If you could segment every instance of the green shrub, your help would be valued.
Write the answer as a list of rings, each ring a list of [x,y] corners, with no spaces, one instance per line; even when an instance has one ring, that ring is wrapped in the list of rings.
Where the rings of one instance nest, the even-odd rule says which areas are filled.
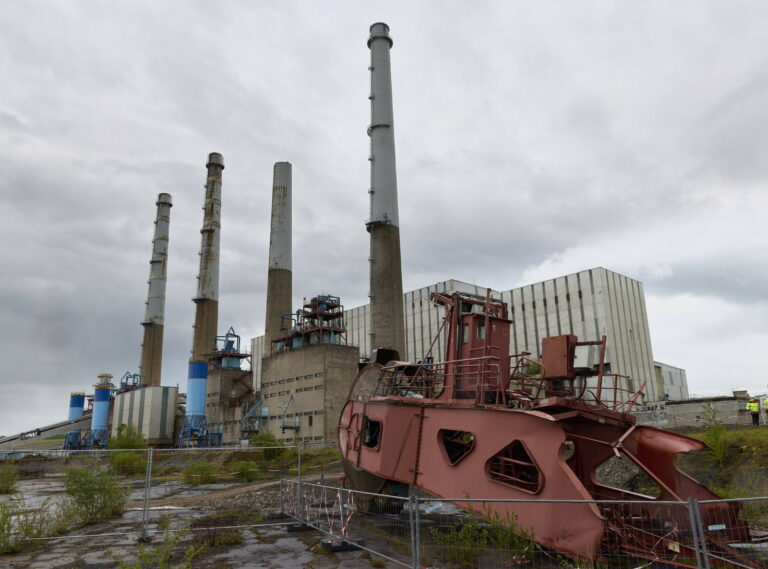
[[[217,470],[215,465],[209,462],[196,462],[187,466],[183,471],[184,479],[187,484],[194,485],[213,483],[217,481]]]
[[[17,482],[18,476],[16,464],[4,463],[0,468],[0,494],[11,494],[15,492],[17,488]]]
[[[446,532],[442,532],[433,527],[428,528],[432,539],[439,548],[435,553],[437,558],[445,562],[454,563],[461,567],[474,567],[474,561],[485,548],[489,540],[488,530],[480,524],[478,520],[471,515],[453,523]]]
[[[236,478],[240,478],[246,481],[252,481],[261,478],[261,474],[258,463],[251,461],[238,461],[232,465],[233,472]]]
[[[15,502],[0,502],[0,553],[4,554],[17,552],[32,545],[34,539],[47,536],[51,524],[51,517],[48,512],[50,504],[47,500],[43,506],[35,510],[25,509],[22,503],[14,501]]]
[[[113,449],[127,450],[148,449],[148,444],[146,438],[140,433],[136,429],[133,425],[121,424],[118,428],[116,435],[109,440],[108,448]]]
[[[251,443],[258,447],[264,447],[262,453],[265,460],[274,460],[280,457],[286,449],[284,448],[270,448],[283,446],[271,432],[265,431],[257,434],[251,437],[250,442]]]
[[[473,515],[466,516],[452,524],[446,533],[432,527],[429,528],[430,535],[435,544],[441,547],[436,552],[437,557],[446,562],[463,567],[474,567],[478,559],[486,549],[507,551],[513,563],[528,564],[533,557],[535,550],[534,536],[516,524],[514,516],[508,513],[503,516],[486,505],[484,509],[485,522],[480,521]]]
[[[92,467],[67,469],[64,479],[65,490],[80,518],[87,524],[100,522],[110,517],[119,515],[124,512],[127,499],[127,491],[118,486],[117,476],[110,470],[94,466]]]
[[[144,475],[146,471],[147,459],[145,453],[133,452],[128,451],[126,452],[117,452],[109,453],[109,460],[116,474],[124,476],[129,476]]]
[[[120,475],[125,476],[132,476],[144,474],[146,470],[147,452],[113,452],[109,454],[109,460],[115,472]],[[129,450],[143,450],[148,448],[147,440],[133,425],[121,424],[118,428],[117,434],[111,438],[108,444],[108,448],[112,449]]]
[[[712,403],[704,403],[704,433],[702,437],[712,453],[712,458],[717,466],[721,466],[725,463],[725,459],[728,452],[728,438],[725,426],[717,417],[717,413]]]

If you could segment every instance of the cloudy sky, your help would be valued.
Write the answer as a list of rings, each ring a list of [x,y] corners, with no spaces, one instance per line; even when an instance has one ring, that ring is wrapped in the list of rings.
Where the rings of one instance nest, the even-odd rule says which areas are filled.
[[[693,394],[725,393],[734,387],[766,392],[768,329],[768,229],[768,2],[723,2],[485,2],[137,1],[0,1],[0,210],[5,228],[0,246],[0,321],[2,325],[0,433],[9,434],[66,418],[69,392],[90,389],[98,373],[137,371],[157,193],[173,194],[163,384],[184,386],[191,343],[206,156],[212,150],[224,154],[220,329],[232,326],[245,339],[263,332],[272,164],[286,159],[294,165],[294,304],[319,292],[338,294],[348,308],[367,302],[368,70],[367,27],[376,20],[388,22],[395,43],[392,54],[404,283],[406,291],[451,277],[501,290],[601,265],[644,282],[655,358],[686,369]]]

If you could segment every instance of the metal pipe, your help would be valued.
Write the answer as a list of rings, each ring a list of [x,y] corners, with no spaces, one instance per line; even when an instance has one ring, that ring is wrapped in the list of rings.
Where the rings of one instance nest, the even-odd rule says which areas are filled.
[[[171,195],[166,193],[159,193],[156,204],[157,210],[148,284],[148,295],[144,320],[142,324],[144,329],[139,373],[142,377],[142,383],[152,386],[159,386],[161,382],[161,373],[163,342],[165,300],[166,290],[170,211],[172,204]]]
[[[369,159],[371,164],[370,189],[370,217],[366,224],[370,237],[370,255],[371,347],[397,350],[401,357],[405,357],[403,296],[395,153],[390,55],[390,50],[393,43],[389,35],[389,28],[384,22],[371,25],[368,43],[371,53],[371,123],[367,130],[371,142]]]
[[[272,354],[272,341],[281,336],[282,324],[282,317],[292,311],[292,165],[288,162],[278,162],[274,164],[268,274],[265,331],[265,354]]]

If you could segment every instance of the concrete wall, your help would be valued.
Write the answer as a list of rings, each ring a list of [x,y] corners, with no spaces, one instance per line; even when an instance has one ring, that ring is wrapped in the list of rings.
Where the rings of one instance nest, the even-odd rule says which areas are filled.
[[[726,424],[732,424],[751,425],[751,418],[744,408],[749,398],[746,392],[737,392],[732,396],[725,396],[661,402],[650,404],[643,410],[636,413],[638,423],[664,428],[703,427],[710,417],[710,406],[714,413],[714,418]],[[761,422],[765,420],[765,417],[761,417]]]
[[[261,395],[268,410],[268,418],[261,423],[262,430],[270,431],[280,440],[298,439],[307,442],[330,442],[335,441],[339,415],[357,371],[359,352],[356,347],[330,344],[316,344],[266,357],[262,361]],[[281,429],[282,417],[285,408],[285,424],[298,425],[299,429]]]

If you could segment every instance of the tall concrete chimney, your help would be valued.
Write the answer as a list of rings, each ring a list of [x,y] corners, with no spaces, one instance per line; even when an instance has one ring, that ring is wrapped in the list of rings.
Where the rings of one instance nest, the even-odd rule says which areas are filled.
[[[218,153],[210,153],[207,164],[207,177],[202,234],[197,292],[195,299],[196,311],[192,354],[193,360],[198,358],[203,354],[215,351],[215,338],[217,334],[220,243],[221,196],[222,174],[224,167],[223,156]]]
[[[190,446],[192,438],[203,432],[206,422],[206,403],[208,364],[202,355],[215,351],[218,319],[218,303],[221,197],[221,183],[224,164],[222,154],[210,153],[207,164],[207,176],[201,244],[197,294],[194,300],[196,307],[192,354],[189,363],[185,421],[180,438],[182,446]]]
[[[272,341],[281,335],[281,316],[292,312],[292,237],[291,233],[292,223],[292,165],[288,162],[278,162],[274,164],[268,274],[265,333],[265,353],[272,353]]]
[[[153,246],[150,268],[148,295],[144,320],[142,324],[144,330],[140,366],[140,373],[143,383],[152,386],[159,386],[161,382],[161,373],[163,342],[165,298],[166,290],[170,212],[172,205],[171,195],[166,193],[159,193],[156,204],[157,208]]]
[[[403,294],[398,209],[390,56],[392,41],[389,35],[389,27],[382,22],[371,25],[368,43],[371,53],[371,123],[368,129],[371,145],[369,159],[371,163],[370,198],[370,218],[366,224],[370,237],[370,283],[372,348],[385,348],[397,350],[401,357],[405,357]]]

